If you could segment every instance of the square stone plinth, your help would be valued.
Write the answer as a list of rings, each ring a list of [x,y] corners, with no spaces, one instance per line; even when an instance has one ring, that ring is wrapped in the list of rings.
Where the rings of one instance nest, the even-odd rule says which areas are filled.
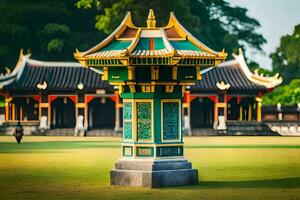
[[[158,188],[162,187],[175,186],[194,185],[198,184],[198,170],[192,168],[192,164],[185,159],[159,160],[148,160],[144,159],[132,160],[120,159],[115,165],[115,169],[111,170],[110,175],[110,179],[111,185],[131,186],[140,187],[145,187]]]

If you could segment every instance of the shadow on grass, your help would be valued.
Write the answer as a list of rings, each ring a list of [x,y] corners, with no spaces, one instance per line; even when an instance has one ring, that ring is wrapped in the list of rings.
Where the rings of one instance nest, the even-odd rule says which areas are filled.
[[[239,181],[199,181],[199,185],[191,186],[188,188],[193,189],[207,189],[228,188],[277,188],[300,188],[300,177],[294,177],[290,178],[274,179],[263,180],[259,180]],[[177,189],[185,189],[185,187],[181,187]]]
[[[120,148],[121,144],[120,142],[110,141],[50,141],[48,142],[26,142],[19,144],[16,143],[0,142],[0,153],[56,153],[63,152],[62,150],[80,149],[97,148]]]

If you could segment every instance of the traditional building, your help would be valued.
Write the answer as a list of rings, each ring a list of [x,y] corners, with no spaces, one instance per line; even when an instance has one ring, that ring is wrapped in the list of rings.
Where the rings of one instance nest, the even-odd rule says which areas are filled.
[[[78,115],[84,116],[84,126],[88,131],[87,135],[93,135],[97,133],[104,133],[107,129],[120,131],[122,126],[122,103],[114,87],[109,85],[107,81],[101,79],[101,72],[89,70],[77,63],[67,62],[48,62],[31,59],[29,54],[24,56],[21,51],[18,63],[12,72],[0,78],[1,91],[4,103],[1,109],[3,114],[1,120],[4,126],[9,127],[13,126],[19,121],[27,128],[28,132],[34,132],[41,123],[41,115],[47,116],[48,134],[58,133],[62,129],[72,135]],[[216,68],[202,75],[202,80],[197,82],[186,91],[183,105],[184,111],[183,122],[186,133],[195,135],[204,133],[209,134],[218,134],[219,116],[223,116],[228,128],[235,127],[235,132],[241,131],[242,127],[253,126],[259,129],[263,126],[261,120],[273,121],[280,120],[280,113],[276,108],[271,110],[267,108],[261,111],[261,97],[281,83],[282,79],[277,76],[267,77],[249,71],[244,59],[242,52],[238,55],[234,55],[234,59],[221,64]],[[290,115],[284,114],[284,120],[288,120]],[[299,112],[296,107],[294,113],[299,117]],[[104,117],[96,117],[96,113],[102,115]]]
[[[119,111],[121,103],[119,103],[119,97],[115,92],[113,87],[109,85],[107,81],[102,81],[99,72],[87,69],[78,63],[66,62],[47,62],[31,59],[29,54],[24,56],[21,50],[18,63],[12,73],[8,74],[2,78],[0,83],[5,103],[5,116],[3,125],[8,127],[13,126],[19,121],[28,129],[27,132],[39,131],[36,128],[41,126],[41,119],[43,115],[46,120],[44,126],[48,129],[64,129],[65,133],[73,134],[73,131],[76,124],[76,120],[79,115],[84,116],[84,127],[87,129],[120,129],[119,116]]]
[[[211,129],[223,129],[227,127],[220,127],[220,120],[226,122],[227,126],[235,126],[234,131],[238,131],[243,132],[243,128],[247,129],[247,125],[252,126],[253,132],[261,130],[262,123],[256,123],[262,121],[262,96],[266,93],[270,92],[282,82],[282,78],[277,74],[272,77],[267,77],[257,72],[252,73],[249,69],[245,61],[242,51],[240,50],[239,55],[233,55],[234,59],[222,63],[216,68],[203,75],[203,80],[198,82],[190,88],[190,92],[186,97],[186,103],[185,107],[187,108],[186,114],[190,117],[190,123],[195,135],[196,129],[206,128]],[[257,127],[257,129],[253,129],[253,125]],[[205,129],[204,131],[209,132],[209,130]],[[240,130],[236,129],[238,126]]]

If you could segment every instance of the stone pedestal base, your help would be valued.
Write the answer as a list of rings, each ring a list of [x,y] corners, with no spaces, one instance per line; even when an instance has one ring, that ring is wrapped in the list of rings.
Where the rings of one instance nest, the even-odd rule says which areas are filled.
[[[130,160],[120,159],[115,165],[115,169],[111,170],[110,175],[110,179],[111,185],[133,186],[138,187],[145,187],[158,188],[162,187],[175,186],[194,185],[198,184],[198,170],[192,168],[192,164],[185,159],[179,159],[149,160],[144,159],[142,160]]]

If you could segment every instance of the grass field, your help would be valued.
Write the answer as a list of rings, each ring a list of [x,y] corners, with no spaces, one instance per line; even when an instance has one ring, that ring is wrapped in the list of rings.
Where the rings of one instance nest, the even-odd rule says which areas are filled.
[[[25,137],[22,144],[17,144],[12,136],[0,136],[0,200],[15,199],[95,199],[99,200],[106,199],[128,199],[132,200],[139,199],[153,199],[157,200],[170,199],[174,200],[181,199],[231,199],[300,199],[300,138],[294,137],[189,137],[185,137],[185,156],[192,162],[194,167],[199,169],[199,185],[195,186],[166,188],[159,189],[119,187],[109,185],[109,172],[120,155],[120,139],[108,137],[81,138],[67,137]]]

